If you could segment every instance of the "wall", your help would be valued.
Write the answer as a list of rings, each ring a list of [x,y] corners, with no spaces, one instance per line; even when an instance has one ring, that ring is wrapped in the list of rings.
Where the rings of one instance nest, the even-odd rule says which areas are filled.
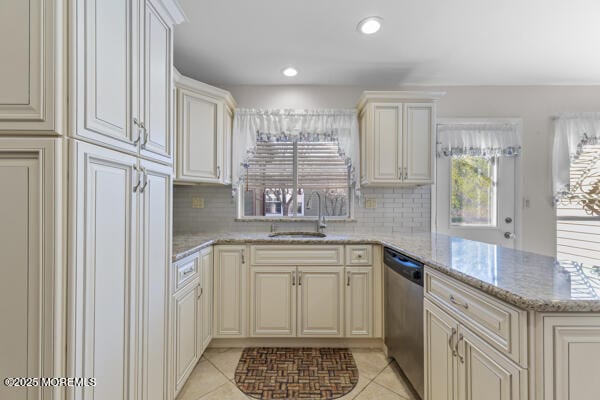
[[[555,251],[555,230],[554,211],[551,201],[550,173],[551,169],[552,122],[551,117],[563,112],[600,111],[600,86],[586,87],[558,86],[511,87],[497,86],[479,86],[475,87],[454,86],[448,87],[386,88],[371,87],[366,89],[402,90],[406,89],[427,90],[440,90],[448,92],[438,105],[438,117],[520,117],[523,121],[523,140],[522,163],[523,197],[529,200],[529,207],[523,210],[522,249],[552,255]],[[229,88],[240,107],[275,108],[345,108],[354,107],[364,87],[310,86],[235,86]],[[180,196],[177,189],[175,195],[176,203]],[[175,214],[176,222],[178,210]]]
[[[352,232],[359,231],[363,233],[375,232],[386,233],[400,233],[426,231],[430,229],[430,188],[426,186],[414,188],[363,188],[361,202],[355,206],[355,220],[350,222],[334,221],[328,221],[327,232]],[[235,222],[236,212],[235,201],[232,197],[231,187],[205,186],[176,186],[174,192],[174,216],[173,224],[175,233],[185,233],[201,231],[210,231],[225,232],[229,231],[252,232],[269,232],[271,222]],[[314,222],[306,223],[277,223],[279,231],[308,229],[314,231]],[[191,209],[192,197],[204,197],[205,209]],[[365,198],[373,198],[377,200],[377,209],[365,209],[363,203]]]

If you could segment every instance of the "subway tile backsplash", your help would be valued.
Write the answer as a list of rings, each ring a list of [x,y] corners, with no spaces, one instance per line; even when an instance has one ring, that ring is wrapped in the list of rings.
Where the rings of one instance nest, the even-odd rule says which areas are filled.
[[[429,231],[431,218],[430,197],[430,186],[401,188],[362,188],[362,196],[359,203],[355,207],[355,221],[328,221],[326,232],[356,232],[403,233]],[[271,222],[236,221],[236,206],[230,186],[175,186],[174,193],[173,230],[175,234],[201,232],[266,232],[270,230]],[[314,222],[276,222],[278,230],[314,230]],[[192,208],[192,197],[200,197],[204,199],[204,208]],[[365,208],[365,199],[376,199],[377,208]]]

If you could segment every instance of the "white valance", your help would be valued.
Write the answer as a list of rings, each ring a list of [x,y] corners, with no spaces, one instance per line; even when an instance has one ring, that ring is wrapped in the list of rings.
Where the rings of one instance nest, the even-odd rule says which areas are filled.
[[[570,168],[571,162],[577,159],[583,151],[585,145],[593,145],[600,144],[600,113],[571,113],[569,114],[563,114],[556,118],[554,122],[554,141],[553,145],[552,166],[553,192],[555,201],[559,200],[570,191]]]
[[[357,111],[352,109],[291,110],[287,109],[269,110],[253,109],[236,109],[234,118],[233,131],[233,167],[232,174],[234,190],[241,180],[245,162],[256,146],[257,141],[284,141],[297,139],[310,141],[325,139],[329,141],[335,141],[339,144],[340,153],[351,165],[354,184],[359,188],[360,181],[357,177],[359,162],[359,147]]]
[[[437,125],[437,153],[438,157],[462,156],[480,156],[484,157],[507,156],[516,156],[520,153],[521,147],[520,137],[518,131],[518,125],[515,123],[481,123],[461,122],[459,123],[442,123]]]

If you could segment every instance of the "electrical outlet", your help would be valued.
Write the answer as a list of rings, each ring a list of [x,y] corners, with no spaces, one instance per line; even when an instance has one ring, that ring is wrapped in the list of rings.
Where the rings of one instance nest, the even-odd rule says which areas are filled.
[[[202,209],[205,207],[204,202],[204,198],[200,197],[193,197],[192,200],[192,208],[197,209]]]
[[[377,207],[377,200],[374,198],[366,198],[365,201],[365,208],[368,209],[376,209]]]

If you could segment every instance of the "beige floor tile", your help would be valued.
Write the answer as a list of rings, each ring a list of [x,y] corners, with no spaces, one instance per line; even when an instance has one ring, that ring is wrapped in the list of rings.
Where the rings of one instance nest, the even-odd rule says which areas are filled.
[[[202,397],[198,400],[247,400],[247,397],[232,383],[228,381],[228,382],[220,386],[216,389]]]
[[[196,400],[219,387],[221,385],[228,381],[226,376],[217,369],[209,361],[200,361],[193,370],[187,382],[178,395],[177,400]]]
[[[355,398],[371,381],[370,379],[360,375],[360,372],[359,375],[359,379],[356,386],[355,386],[351,392],[339,398],[339,400],[350,400]]]
[[[399,395],[384,387],[379,385],[374,382],[370,382],[367,386],[355,399],[358,400],[406,400],[407,398]]]
[[[390,390],[405,397],[411,399],[415,397],[412,392],[404,378],[401,374],[397,365],[392,361],[373,381],[380,385],[385,387]]]
[[[242,352],[242,348],[234,348],[232,349],[227,349],[223,351],[220,351],[222,349],[214,349],[219,351],[208,351],[204,354],[207,360],[209,361],[218,369],[230,380],[234,379],[236,369]]]
[[[376,377],[389,363],[389,361],[381,351],[377,351],[360,349],[352,349],[352,352],[359,371],[359,376],[361,375],[367,378],[372,379]]]

